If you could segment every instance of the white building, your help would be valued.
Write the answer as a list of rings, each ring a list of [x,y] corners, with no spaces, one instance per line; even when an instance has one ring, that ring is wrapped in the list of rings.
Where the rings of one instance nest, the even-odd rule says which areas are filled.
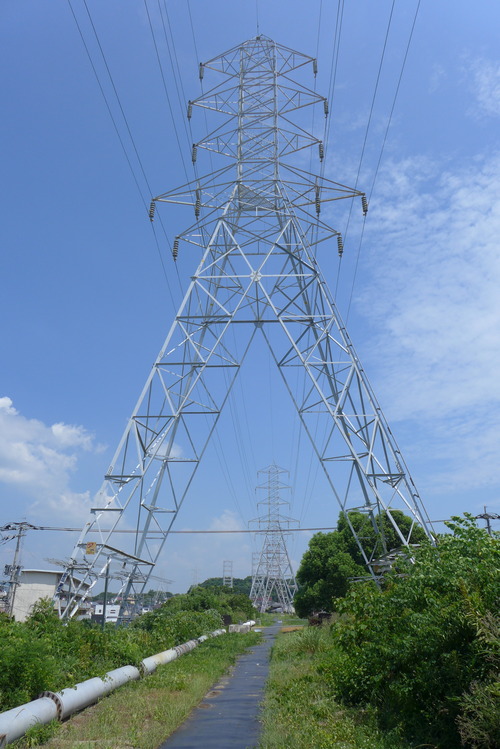
[[[30,614],[35,603],[40,600],[46,598],[52,598],[64,572],[55,570],[23,569],[20,574],[19,581],[13,592],[13,599],[12,613],[16,621],[25,621]],[[85,618],[90,616],[90,604],[85,603],[78,614],[78,618]],[[84,589],[89,589],[87,584]]]

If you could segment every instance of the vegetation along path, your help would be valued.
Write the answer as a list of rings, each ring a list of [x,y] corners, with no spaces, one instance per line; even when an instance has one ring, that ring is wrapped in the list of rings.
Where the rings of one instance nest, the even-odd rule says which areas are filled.
[[[254,647],[246,654],[239,658],[232,674],[226,676],[206,695],[204,700],[178,730],[162,745],[160,749],[232,749],[245,749],[258,746],[261,725],[259,719],[260,707],[269,670],[269,660],[270,650],[281,625],[274,625],[265,629],[262,643]]]

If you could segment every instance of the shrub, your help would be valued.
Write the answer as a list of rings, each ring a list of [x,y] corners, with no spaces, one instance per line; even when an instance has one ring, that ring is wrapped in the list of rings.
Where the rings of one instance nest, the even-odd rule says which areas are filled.
[[[175,641],[178,630],[169,619],[177,614],[211,612],[206,619],[208,629],[199,632],[199,635],[192,634],[187,637],[198,636],[208,631],[218,628],[222,625],[221,616],[228,614],[235,620],[253,618],[256,612],[249,598],[242,594],[234,593],[227,589],[195,587],[187,594],[175,596],[170,599],[158,609],[139,618],[133,623],[133,627],[137,627],[155,633],[155,637],[162,637],[161,641],[167,648],[182,641],[182,639],[168,644],[168,634],[172,635]],[[193,625],[196,629],[196,623],[204,620],[193,617]],[[216,611],[218,616],[213,618]]]
[[[58,672],[58,663],[47,640],[34,637],[27,626],[20,623],[2,621],[0,628],[0,640],[2,644],[0,650],[0,709],[4,710],[29,701],[37,696],[46,686],[54,681]]]
[[[383,592],[370,584],[355,586],[343,600],[337,601],[340,620],[332,626],[333,649],[324,657],[323,670],[336,694],[347,703],[354,705],[370,704],[376,706],[382,724],[389,728],[402,726],[409,738],[435,742],[441,747],[459,747],[457,720],[461,704],[468,723],[477,722],[483,705],[485,723],[488,723],[488,706],[495,689],[474,687],[467,699],[462,695],[468,694],[473,683],[486,684],[490,678],[492,659],[498,651],[499,638],[482,635],[479,624],[498,609],[500,598],[500,540],[490,537],[469,517],[452,523],[453,534],[442,537],[437,548],[425,546],[416,552],[415,565],[402,561]]]

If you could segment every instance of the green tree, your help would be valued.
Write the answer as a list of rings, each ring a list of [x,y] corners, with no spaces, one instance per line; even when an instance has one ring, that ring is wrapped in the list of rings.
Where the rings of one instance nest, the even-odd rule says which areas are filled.
[[[440,537],[437,548],[425,543],[415,551],[415,564],[402,558],[386,581],[385,590],[380,590],[370,583],[353,586],[344,600],[336,602],[341,618],[332,628],[332,649],[324,665],[325,678],[330,678],[335,695],[351,705],[371,704],[375,707],[384,727],[402,729],[412,740],[455,749],[460,746],[459,727],[467,746],[496,747],[499,730],[498,708],[500,651],[499,632],[500,576],[500,540],[477,528],[473,519],[467,517],[450,523],[451,533]]]
[[[319,533],[314,535],[302,559],[297,574],[297,580],[300,586],[294,600],[295,609],[300,616],[307,616],[313,611],[321,610],[332,611],[334,599],[345,597],[352,579],[367,576],[367,571],[361,551],[351,530],[350,523],[363,543],[363,547],[372,550],[375,558],[401,546],[401,540],[393,524],[386,513],[381,513],[373,521],[363,513],[351,512],[348,519],[345,513],[340,514],[336,530],[330,533]],[[390,513],[406,538],[411,532],[410,543],[419,544],[426,540],[425,531],[419,526],[412,526],[413,520],[397,510]]]
[[[378,514],[373,520],[363,512],[349,512],[348,517],[351,524],[361,541],[364,548],[373,550],[374,558],[380,557],[386,553],[401,547],[402,543],[393,523],[385,512]],[[426,542],[426,535],[421,526],[413,524],[413,520],[399,510],[391,510],[391,516],[405,538],[409,538],[409,543],[417,545]],[[337,532],[342,535],[345,549],[358,564],[364,566],[363,557],[349,525],[346,513],[340,513],[337,525]]]
[[[303,557],[297,573],[297,580],[300,587],[294,599],[294,606],[299,616],[307,616],[314,610],[333,611],[333,599],[346,595],[349,585],[349,578],[365,574],[365,570],[353,557],[346,543],[345,534],[341,531],[335,531],[327,534],[318,533],[313,536]]]

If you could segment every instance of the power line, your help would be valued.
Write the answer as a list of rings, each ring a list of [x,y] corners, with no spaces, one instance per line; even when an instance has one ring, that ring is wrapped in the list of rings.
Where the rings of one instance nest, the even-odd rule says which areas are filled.
[[[267,531],[256,529],[251,530],[247,529],[232,529],[220,530],[204,529],[202,530],[170,530],[168,534],[192,534],[196,535],[203,534],[209,535],[216,534],[246,534],[263,533]],[[41,526],[35,526],[29,529],[31,530],[61,532],[81,532],[81,528],[69,527]],[[329,527],[292,528],[288,529],[295,532],[331,531],[336,530],[336,526],[327,526]],[[128,534],[135,534],[137,531],[133,529],[115,529],[113,533]],[[111,531],[104,529],[88,529],[89,533],[107,533]],[[147,532],[151,535],[161,535],[163,532],[159,530],[151,530]]]
[[[328,89],[328,100],[333,110],[333,102],[337,75],[340,46],[344,9],[344,0],[338,0],[333,43],[332,59],[330,71],[330,77]],[[323,176],[326,166],[326,160],[328,149],[328,145],[332,118],[330,116],[326,118],[323,138],[325,154],[321,168],[321,176]]]
[[[175,42],[175,37],[173,33],[167,6],[166,0],[163,0],[163,6],[170,36],[170,43],[165,25],[162,8],[160,4],[160,0],[158,0],[158,6],[160,13],[165,39],[167,46],[171,66],[178,99],[181,111],[183,111],[186,105],[187,99],[183,84],[178,58]],[[184,127],[189,146],[191,145],[186,126],[186,118],[183,118]],[[172,57],[171,48],[173,52],[173,59]]]
[[[143,176],[150,194],[152,194],[148,179],[133,136],[129,124],[128,119],[124,110],[112,75],[102,45],[86,1],[84,0],[84,5],[99,49],[112,87],[130,139],[137,159]]]
[[[177,144],[186,178],[186,181],[189,181],[189,177],[183,153],[173,111],[173,109],[168,90],[162,64],[156,40],[150,15],[146,0],[144,0],[144,4],[148,20],[154,47],[166,98],[173,126]]]
[[[420,7],[421,0],[418,1],[405,51],[388,120],[374,175],[371,186],[368,192],[368,201],[372,200],[371,199],[378,174],[388,135],[389,130],[392,119],[407,59]],[[366,219],[364,219],[360,239],[358,245],[356,260],[346,317],[346,323],[348,319],[356,281],[359,264],[359,260],[363,242]],[[368,127],[367,128],[358,173],[356,180],[356,185],[358,179],[361,167],[361,161],[363,157]],[[350,209],[346,230],[346,234],[351,215]],[[394,5],[394,1],[391,10],[391,18]],[[372,104],[373,109],[374,98]],[[389,26],[387,32],[389,31]]]
[[[417,7],[415,12],[411,29],[406,49],[397,84],[396,89],[391,108],[390,113],[385,132],[379,157],[369,194],[369,199],[370,199],[374,188],[386,142],[394,110],[400,87],[401,82],[405,67],[418,15],[421,3],[421,0],[418,0]]]
[[[373,94],[362,146],[358,167],[355,183],[355,188],[357,188],[368,137],[379,85],[388,39],[392,21],[395,4],[395,0],[393,0],[388,21],[381,55]],[[348,305],[347,304],[346,322],[348,321],[352,300],[359,262],[359,259],[366,218],[364,218],[363,222],[361,238],[358,245],[358,249]],[[344,238],[347,238],[349,228],[352,214],[352,203],[351,203],[344,232]]]
[[[191,529],[187,530],[169,530],[170,534],[196,535],[231,534],[245,534],[266,533],[265,529],[202,529],[195,530]],[[70,527],[42,526],[30,526],[28,530],[59,532],[80,532],[82,528]],[[333,531],[337,530],[337,526],[320,526],[314,527],[287,528],[287,532],[312,532]],[[135,534],[137,530],[131,529],[115,529],[113,533],[128,534]],[[454,518],[449,518],[429,521],[432,523],[443,523],[452,522]],[[108,533],[110,530],[102,529],[88,529],[92,533]],[[147,533],[151,535],[161,535],[163,532],[159,530],[151,530]],[[500,515],[494,513],[490,513],[489,518],[495,520],[500,519]],[[481,514],[473,517],[476,519],[484,519],[486,514]]]
[[[130,139],[150,196],[154,193],[150,185],[134,138],[112,75],[95,25],[86,1],[84,3],[91,26],[105,66],[112,87]],[[152,227],[156,245],[165,278],[170,294],[173,305],[175,303],[171,292],[167,274],[155,229]],[[160,224],[170,249],[170,242],[160,216]],[[141,195],[142,201],[147,211],[148,208],[147,203]]]
[[[68,3],[91,66],[103,98],[117,136],[121,146],[144,207],[147,211],[147,204],[143,196],[142,190],[137,179],[135,172],[126,149],[110,105],[91,55],[82,30],[70,0],[68,0]]]
[[[99,88],[114,128],[145,211],[148,212],[148,205],[129,156],[105,91],[85,38],[83,31],[70,0],[68,0],[68,4]],[[128,133],[150,196],[152,192],[128,122],[99,38],[88,7],[85,1],[87,13],[100,51]],[[153,235],[172,305],[175,306],[174,299],[155,230],[153,229]],[[161,226],[170,247],[170,243],[160,218]]]

